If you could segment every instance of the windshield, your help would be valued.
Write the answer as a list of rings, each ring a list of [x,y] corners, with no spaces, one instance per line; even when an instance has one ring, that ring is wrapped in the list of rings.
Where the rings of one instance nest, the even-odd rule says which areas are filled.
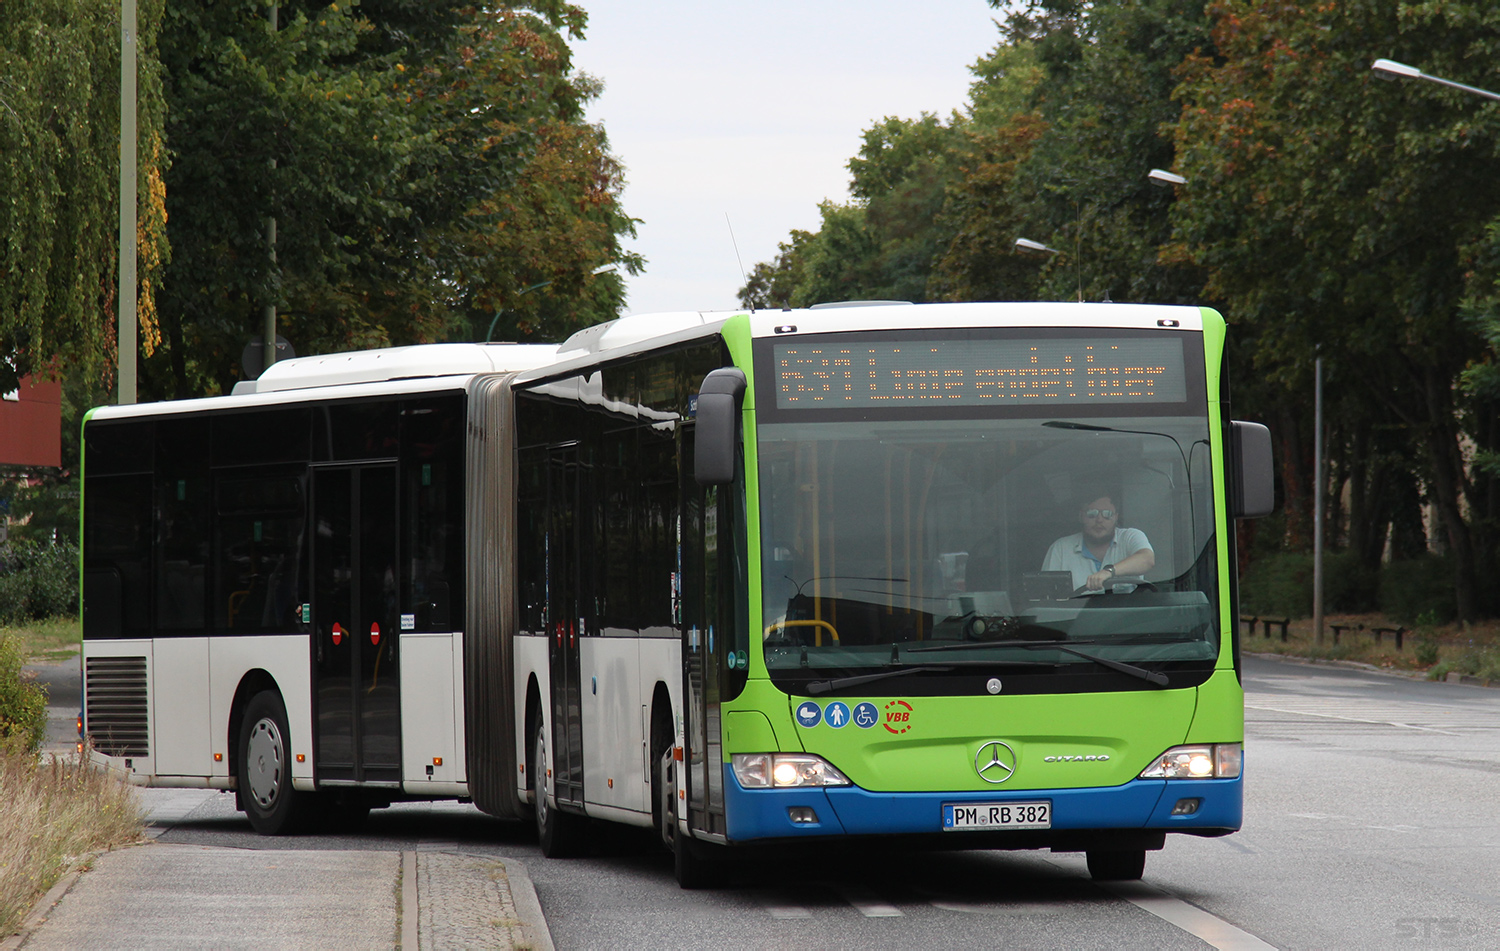
[[[1027,408],[1027,418],[943,418],[941,411],[921,416],[823,413],[808,421],[791,412],[767,413],[758,428],[766,663],[773,679],[788,692],[891,691],[911,694],[993,692],[996,679],[1007,694],[1190,686],[1207,677],[1218,653],[1217,570],[1210,443],[1206,415],[1100,415],[1068,406]],[[884,687],[872,686],[874,673],[900,677]]]

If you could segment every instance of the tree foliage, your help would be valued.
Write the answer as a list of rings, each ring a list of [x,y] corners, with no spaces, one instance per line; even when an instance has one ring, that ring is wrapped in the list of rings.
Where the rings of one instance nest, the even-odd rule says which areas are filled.
[[[67,373],[86,380],[101,394],[113,379],[117,274],[120,71],[118,6],[72,0],[6,0],[0,19],[0,235],[0,388],[13,390],[18,375],[34,372],[55,376]],[[156,343],[155,290],[167,249],[161,203],[162,105],[160,74],[155,55],[160,0],[141,0],[137,35],[139,159],[140,321],[145,348]]]
[[[583,33],[583,10],[554,0],[480,8],[455,2],[282,3],[272,31],[262,0],[229,0],[207,5],[168,0],[162,36],[173,163],[166,187],[174,254],[162,310],[167,354],[152,365],[151,380],[160,391],[178,396],[225,390],[238,375],[238,359],[268,304],[278,308],[280,332],[301,352],[324,352],[437,340],[482,339],[494,312],[514,307],[519,290],[546,281],[549,291],[525,303],[554,302],[550,321],[534,306],[504,327],[508,335],[544,340],[613,314],[621,302],[620,282],[592,274],[604,265],[639,266],[617,243],[634,225],[618,208],[621,168],[609,154],[603,132],[582,122],[582,107],[598,86],[573,72],[565,38]],[[267,220],[275,219],[274,254]]]
[[[846,204],[824,203],[818,232],[794,235],[773,264],[757,266],[744,301],[904,296],[908,299],[1068,299],[1203,303],[1221,308],[1233,326],[1229,352],[1236,416],[1269,421],[1277,438],[1284,514],[1262,527],[1262,546],[1304,549],[1312,539],[1313,363],[1321,356],[1325,369],[1327,536],[1372,577],[1385,557],[1414,557],[1430,547],[1444,552],[1454,571],[1455,610],[1463,617],[1500,610],[1500,597],[1477,581],[1500,562],[1500,360],[1500,177],[1496,176],[1500,105],[1423,83],[1374,82],[1369,64],[1384,55],[1471,85],[1495,87],[1491,67],[1500,51],[1500,10],[1469,0],[1309,0],[1030,0],[993,3],[1004,13],[997,47],[975,65],[969,105],[949,121],[885,119],[867,131]],[[1172,189],[1154,188],[1145,175],[1152,168],[1175,169],[1189,181]],[[1057,250],[1028,260],[1015,251],[1022,235]]]

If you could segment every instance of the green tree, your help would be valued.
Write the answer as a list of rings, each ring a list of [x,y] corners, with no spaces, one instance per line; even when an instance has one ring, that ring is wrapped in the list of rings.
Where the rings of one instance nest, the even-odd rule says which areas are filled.
[[[116,344],[120,60],[117,6],[74,0],[6,0],[0,20],[0,234],[0,390],[13,390],[18,374],[77,375],[103,391],[112,381]],[[160,75],[155,55],[161,0],[142,0],[139,7],[138,71],[140,300],[138,305],[143,343],[149,351],[156,339],[154,292],[167,252],[160,201],[163,114]]]
[[[282,3],[277,31],[270,30],[263,0],[225,0],[208,6],[171,0],[162,30],[173,162],[166,185],[173,252],[161,311],[166,352],[151,363],[149,379],[156,392],[182,396],[225,391],[238,376],[238,358],[268,303],[278,307],[281,331],[304,353],[475,337],[520,288],[546,280],[559,309],[597,319],[619,305],[618,279],[589,280],[595,268],[611,263],[637,267],[616,242],[634,224],[618,210],[619,167],[608,158],[602,133],[582,124],[582,105],[596,87],[572,73],[565,35],[581,35],[586,17],[579,8],[552,0],[495,7],[389,0],[336,4]],[[566,255],[534,281],[526,259],[542,246],[567,244],[570,234],[587,253]],[[267,240],[267,218],[276,219],[275,256]],[[551,159],[567,149],[578,153],[559,163]],[[561,179],[547,182],[540,170],[551,168]]]
[[[770,309],[790,306],[797,287],[803,278],[803,253],[813,233],[798,229],[792,229],[789,242],[778,242],[778,253],[774,261],[755,264],[738,296],[741,306],[752,309]]]
[[[1426,63],[1433,71],[1463,79],[1493,43],[1500,21],[1476,8],[1370,0],[1336,4],[1263,4],[1246,0],[1226,0],[1211,7],[1219,58],[1193,57],[1182,71],[1185,106],[1177,137],[1180,168],[1192,183],[1174,210],[1181,251],[1208,272],[1208,289],[1238,316],[1257,371],[1290,387],[1307,378],[1315,347],[1362,404],[1377,411],[1374,423],[1400,427],[1420,467],[1455,568],[1456,607],[1461,618],[1475,617],[1484,603],[1477,579],[1485,554],[1467,515],[1486,508],[1465,458],[1465,407],[1455,401],[1457,376],[1480,354],[1480,342],[1458,317],[1465,284],[1464,250],[1479,241],[1500,208],[1500,179],[1494,175],[1497,127],[1453,96],[1425,94],[1421,107],[1411,100],[1416,91],[1372,82],[1371,50]]]

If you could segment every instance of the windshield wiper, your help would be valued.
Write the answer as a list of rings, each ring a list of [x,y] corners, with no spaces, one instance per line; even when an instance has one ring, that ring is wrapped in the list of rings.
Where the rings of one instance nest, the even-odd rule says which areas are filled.
[[[908,652],[945,651],[997,647],[1014,647],[1026,649],[1055,649],[1090,661],[1105,667],[1140,679],[1159,687],[1169,686],[1169,678],[1163,673],[1102,657],[1066,646],[1056,641],[1000,641],[907,648]],[[1072,643],[1101,643],[1092,639]]]
[[[836,678],[824,681],[812,681],[803,686],[807,695],[821,695],[837,690],[921,672],[947,672],[959,667],[1007,668],[1024,667],[1055,667],[1055,664],[1029,661],[958,661],[938,666],[926,666],[908,667],[871,674]]]
[[[840,689],[857,686],[912,674],[927,672],[941,672],[952,670],[952,666],[918,666],[880,672],[872,674],[846,677],[822,681],[813,681],[806,684],[804,690],[807,695],[814,696],[825,694]]]

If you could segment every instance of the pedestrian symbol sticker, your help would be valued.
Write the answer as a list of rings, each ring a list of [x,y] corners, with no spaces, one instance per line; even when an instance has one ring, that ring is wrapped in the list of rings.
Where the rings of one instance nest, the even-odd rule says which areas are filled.
[[[841,728],[849,722],[850,711],[845,703],[835,701],[828,704],[824,711],[824,718],[828,725],[834,728]]]
[[[801,727],[808,728],[816,726],[821,718],[821,710],[818,704],[812,701],[802,702],[796,711],[796,719]]]
[[[853,710],[852,717],[856,725],[863,729],[873,728],[879,721],[879,712],[875,705],[869,702],[860,702]]]

